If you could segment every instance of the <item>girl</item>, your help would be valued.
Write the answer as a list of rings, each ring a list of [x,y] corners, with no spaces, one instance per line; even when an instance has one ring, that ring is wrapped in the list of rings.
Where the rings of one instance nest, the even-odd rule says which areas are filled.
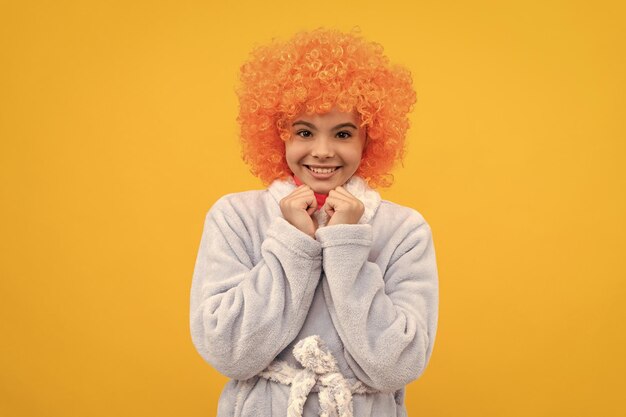
[[[192,340],[202,358],[229,378],[218,403],[218,416],[405,416],[404,387],[423,373],[431,355],[436,334],[438,311],[438,275],[430,226],[417,211],[381,199],[374,187],[389,185],[392,165],[402,158],[409,111],[416,100],[409,72],[390,64],[378,44],[365,41],[357,34],[320,29],[257,48],[241,69],[239,120],[244,159],[269,188],[222,196],[207,213],[191,286],[190,320]]]

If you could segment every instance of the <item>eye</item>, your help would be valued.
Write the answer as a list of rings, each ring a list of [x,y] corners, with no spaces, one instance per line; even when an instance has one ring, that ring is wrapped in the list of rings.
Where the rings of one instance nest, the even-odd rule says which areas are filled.
[[[347,139],[353,136],[352,135],[349,131],[341,131],[337,133],[336,136],[341,139]]]
[[[312,132],[308,130],[304,129],[300,130],[299,129],[296,133],[297,135],[302,137],[304,138],[308,138],[312,136]]]

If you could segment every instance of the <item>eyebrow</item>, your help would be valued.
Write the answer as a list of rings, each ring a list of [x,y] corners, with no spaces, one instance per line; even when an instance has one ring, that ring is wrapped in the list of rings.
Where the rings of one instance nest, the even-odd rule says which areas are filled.
[[[355,130],[359,129],[352,123],[348,122],[346,123],[342,123],[337,125],[332,128],[332,130],[337,130],[345,127],[349,127],[355,129]],[[292,127],[296,125],[301,124],[313,129],[317,130],[317,127],[313,124],[309,122],[298,120],[299,121],[295,121],[292,125]]]

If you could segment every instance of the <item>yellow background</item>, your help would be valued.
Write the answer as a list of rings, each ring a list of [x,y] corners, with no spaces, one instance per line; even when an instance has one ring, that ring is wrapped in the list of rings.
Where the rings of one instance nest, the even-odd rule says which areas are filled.
[[[390,58],[412,70],[419,101],[411,118],[409,157],[396,171],[396,185],[382,191],[383,197],[418,209],[432,226],[440,273],[440,319],[433,357],[423,377],[408,386],[407,402],[410,416],[623,416],[626,366],[625,206],[626,12],[619,1],[436,1],[277,2],[119,1],[2,1],[0,8],[0,289],[0,416],[213,416],[225,379],[204,362],[191,345],[188,326],[189,289],[205,213],[222,194],[262,187],[240,160],[237,138],[235,86],[239,66],[255,44],[320,26],[348,29],[358,25],[366,37],[382,44]]]

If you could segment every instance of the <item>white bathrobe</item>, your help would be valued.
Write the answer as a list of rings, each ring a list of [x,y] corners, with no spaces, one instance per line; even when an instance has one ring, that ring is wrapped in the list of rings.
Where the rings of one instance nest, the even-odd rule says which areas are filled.
[[[437,328],[438,308],[438,275],[431,229],[421,214],[412,209],[384,200],[359,177],[353,176],[343,187],[364,203],[365,211],[359,223],[325,226],[326,217],[322,210],[316,213],[320,224],[314,239],[297,229],[282,217],[278,202],[296,188],[292,179],[274,181],[268,189],[229,194],[219,199],[207,213],[191,286],[190,319],[192,341],[202,358],[220,372],[231,378],[220,395],[218,417],[245,417],[286,416],[291,386],[256,376],[276,359],[301,369],[301,365],[293,355],[293,347],[298,341],[317,334],[333,355],[340,372],[350,384],[360,381],[377,393],[354,394],[352,400],[354,417],[405,416],[404,386],[424,373],[432,352]],[[320,411],[319,392],[311,392],[304,405],[303,416],[317,417]]]

